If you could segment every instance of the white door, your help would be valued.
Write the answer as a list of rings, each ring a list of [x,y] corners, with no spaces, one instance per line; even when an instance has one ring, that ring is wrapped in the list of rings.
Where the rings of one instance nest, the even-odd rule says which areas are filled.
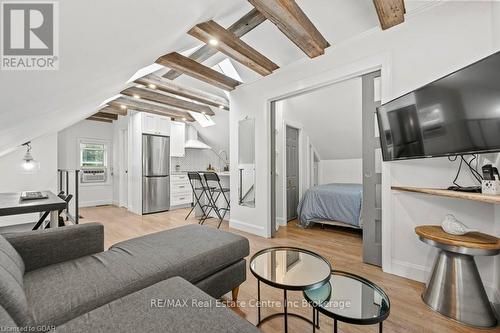
[[[120,182],[119,203],[120,207],[128,208],[128,130],[123,128],[121,135],[120,158]]]

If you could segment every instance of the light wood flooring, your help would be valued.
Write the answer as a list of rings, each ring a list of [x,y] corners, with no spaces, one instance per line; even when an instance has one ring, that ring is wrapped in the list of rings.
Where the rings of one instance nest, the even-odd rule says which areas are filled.
[[[270,246],[293,246],[305,248],[316,252],[329,259],[334,269],[343,270],[363,276],[382,287],[391,299],[391,314],[384,324],[384,333],[426,332],[447,333],[478,332],[500,332],[500,327],[487,330],[473,329],[454,322],[428,309],[420,298],[424,285],[415,281],[384,273],[377,267],[362,263],[362,246],[360,233],[352,230],[335,227],[327,227],[323,230],[318,226],[308,229],[301,229],[292,221],[288,227],[281,227],[274,239],[266,239],[228,228],[228,224],[225,220],[220,228],[246,236],[250,240],[251,255],[257,251]],[[110,206],[80,209],[84,218],[80,223],[97,222],[103,223],[105,227],[105,239],[106,247],[120,241],[155,232],[173,228],[190,223],[198,223],[194,217],[185,222],[184,218],[188,211],[184,209],[143,216],[134,215],[121,208]],[[248,301],[256,298],[257,280],[248,270],[247,281],[240,286],[239,299]],[[339,322],[339,332],[347,333],[370,332],[378,332],[378,326],[355,326]],[[289,317],[289,332],[312,332],[311,325],[301,320]],[[283,318],[276,318],[266,322],[260,327],[263,332],[283,332]],[[261,295],[263,300],[282,300],[283,292],[261,284]],[[247,307],[231,308],[240,315],[254,324],[257,320],[257,309]],[[322,315],[320,332],[333,332],[332,320]],[[289,310],[311,317],[311,310],[302,308]],[[300,292],[289,292],[289,300],[302,300]],[[277,308],[262,309],[263,316],[282,310]],[[211,227],[216,226],[216,222],[213,218],[205,223]]]

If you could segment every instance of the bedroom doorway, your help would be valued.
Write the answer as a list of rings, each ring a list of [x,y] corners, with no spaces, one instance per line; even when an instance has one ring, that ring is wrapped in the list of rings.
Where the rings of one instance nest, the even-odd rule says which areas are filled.
[[[299,129],[286,125],[286,175],[287,219],[288,222],[297,218],[297,207],[299,200]]]
[[[378,132],[375,116],[377,107],[380,103],[380,71],[370,72],[354,76],[326,85],[286,96],[271,103],[271,128],[274,134],[271,138],[271,180],[271,234],[290,223],[305,228],[324,228],[326,232],[338,232],[351,234],[362,242],[363,252],[363,262],[381,266],[381,163]]]

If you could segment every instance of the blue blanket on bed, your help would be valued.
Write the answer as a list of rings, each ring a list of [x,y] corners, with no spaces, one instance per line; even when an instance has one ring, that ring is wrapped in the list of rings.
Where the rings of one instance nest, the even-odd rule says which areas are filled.
[[[339,184],[335,183],[316,186],[307,190],[300,201],[298,206],[297,211],[301,225],[307,228],[312,222],[323,220],[329,220],[338,221],[350,224],[354,226],[360,227],[360,221],[362,202],[362,184]]]

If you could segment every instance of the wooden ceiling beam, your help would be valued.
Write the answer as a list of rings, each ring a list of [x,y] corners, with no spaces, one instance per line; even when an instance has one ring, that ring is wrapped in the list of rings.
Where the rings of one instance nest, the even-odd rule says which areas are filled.
[[[198,24],[189,30],[188,34],[211,46],[213,48],[219,51],[258,73],[264,76],[271,74],[275,70],[280,67],[252,47],[240,39],[233,33],[225,29],[214,21],[212,20],[206,22]]]
[[[179,120],[194,121],[192,117],[188,112],[180,111],[170,107],[165,106],[165,105],[141,99],[133,98],[126,96],[122,96],[108,103],[119,107],[122,105],[126,106],[128,110],[133,110],[155,114],[166,116]]]
[[[235,87],[242,83],[238,81],[199,63],[176,52],[173,52],[162,56],[156,60],[156,63],[174,69],[194,78],[212,85],[224,90],[230,91],[235,89]]]
[[[113,121],[109,119],[96,117],[97,116],[91,116],[85,119],[87,119],[88,120],[101,122],[112,123]]]
[[[265,21],[267,19],[257,10],[252,8],[252,10],[233,24],[227,30],[232,33],[239,38],[243,36]],[[202,63],[217,53],[217,50],[212,48],[208,45],[204,45],[193,53],[188,57],[200,63]],[[173,80],[183,74],[181,72],[174,70],[170,70],[162,76],[168,79]]]
[[[178,98],[170,94],[161,91],[157,89],[152,89],[144,87],[129,87],[120,93],[131,97],[138,96],[143,99],[167,105],[168,107],[172,107],[186,112],[191,111],[200,113],[205,114],[211,116],[216,115],[209,106],[204,105],[181,99]]]
[[[373,0],[381,26],[382,29],[385,30],[404,22],[404,15],[406,12],[404,0]]]
[[[122,116],[126,116],[127,114],[127,110],[119,107],[115,107],[110,105],[105,105],[105,106],[98,110],[98,112],[102,112],[110,114],[114,114]]]
[[[324,54],[324,50],[331,45],[326,40],[297,4],[294,0],[248,0],[252,5],[264,15],[267,19],[273,23],[294,43],[305,53],[311,58]]]
[[[93,116],[101,118],[111,119],[112,120],[116,120],[118,119],[118,115],[104,112],[100,111],[93,115]]]
[[[150,87],[154,87],[155,89],[193,100],[204,104],[213,106],[227,110],[229,110],[229,104],[227,100],[219,96],[207,93],[203,91],[192,88],[185,87],[181,85],[173,83],[159,76],[152,74],[150,74],[135,80],[135,83],[141,84]]]

